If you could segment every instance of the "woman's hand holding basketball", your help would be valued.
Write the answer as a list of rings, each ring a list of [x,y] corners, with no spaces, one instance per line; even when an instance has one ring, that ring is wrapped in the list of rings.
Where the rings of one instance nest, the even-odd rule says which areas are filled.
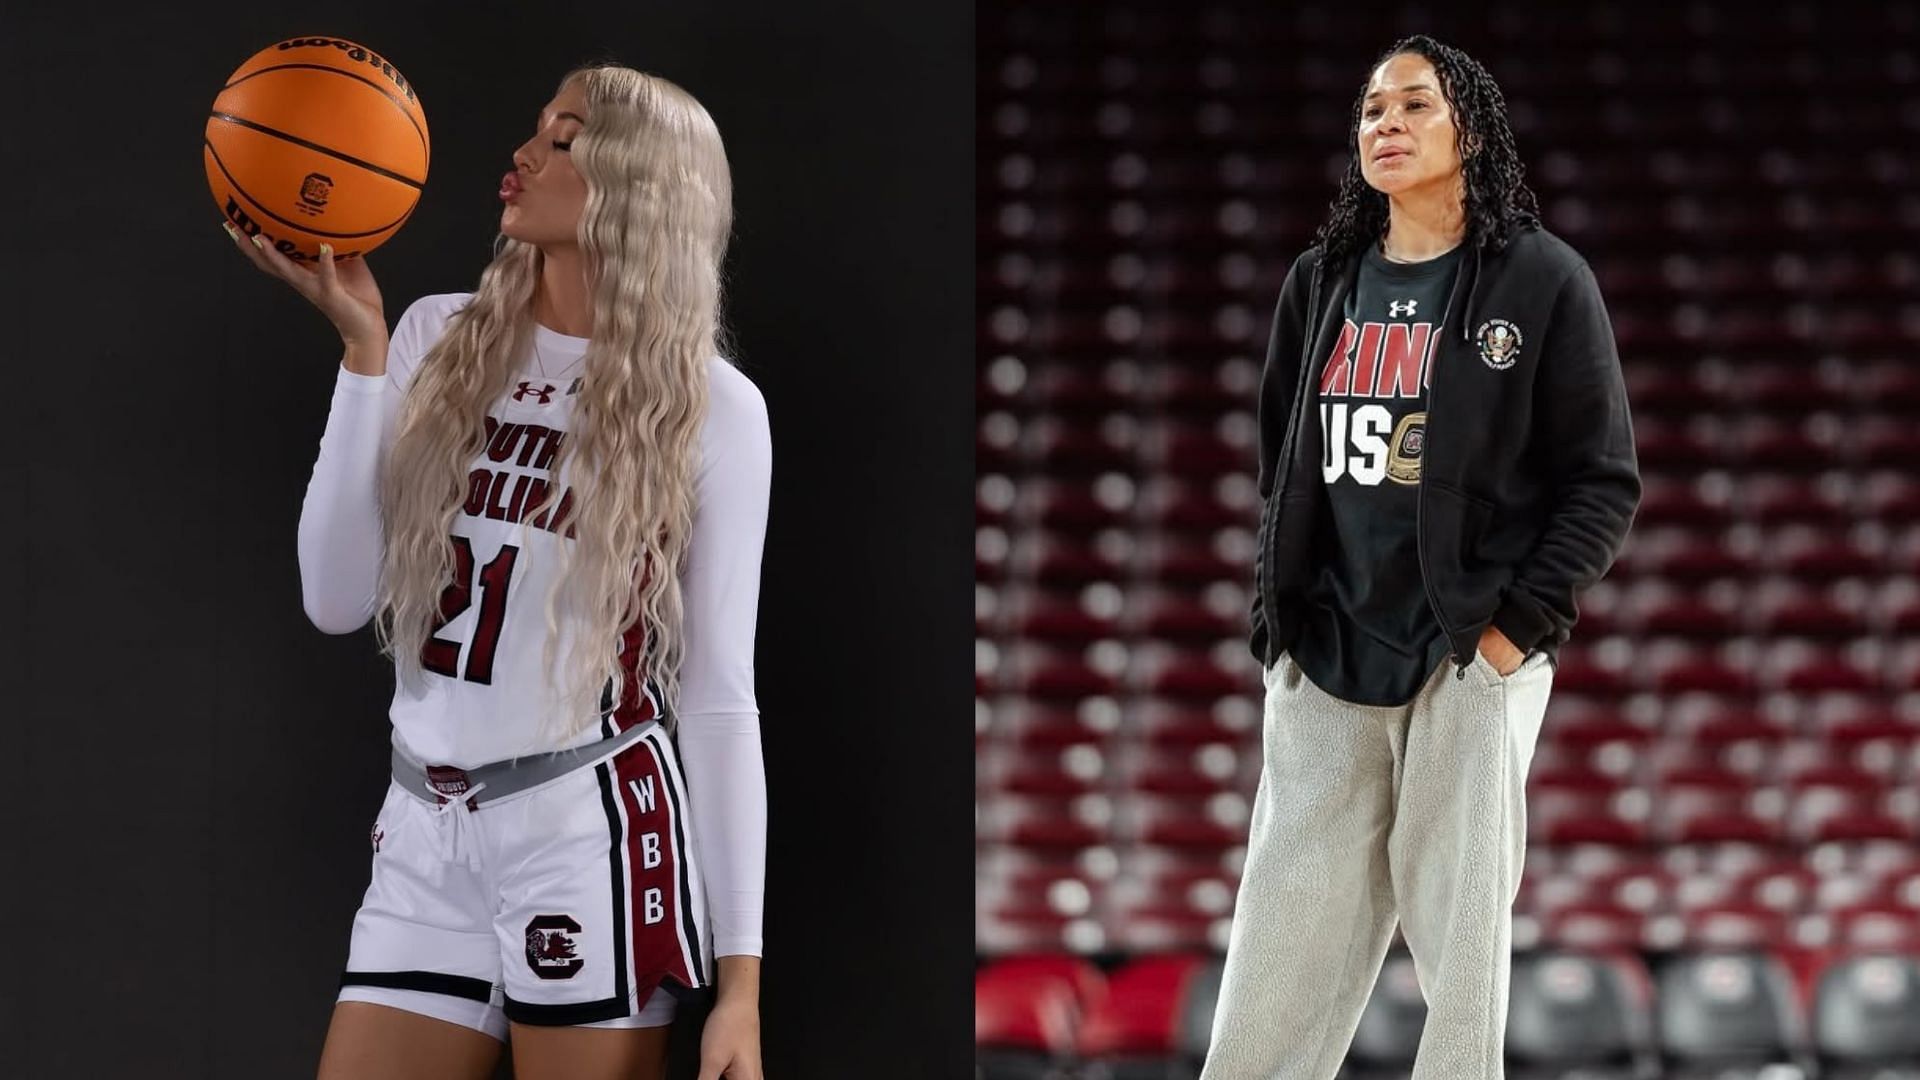
[[[245,255],[264,273],[283,279],[332,321],[348,348],[379,347],[383,353],[388,335],[381,294],[364,257],[336,263],[328,246],[322,245],[320,258],[311,266],[293,261],[256,236],[247,237],[227,221],[222,224]]]

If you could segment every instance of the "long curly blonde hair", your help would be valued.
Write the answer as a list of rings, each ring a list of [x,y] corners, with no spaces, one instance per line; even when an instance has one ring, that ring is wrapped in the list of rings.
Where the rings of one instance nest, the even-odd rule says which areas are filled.
[[[692,532],[694,471],[708,398],[707,364],[720,350],[721,266],[732,225],[731,175],[717,126],[690,93],[662,78],[608,63],[571,70],[559,85],[583,87],[591,115],[572,143],[572,160],[589,190],[577,234],[591,294],[593,319],[571,431],[551,467],[554,478],[574,458],[573,544],[561,543],[558,578],[547,599],[544,671],[554,672],[563,610],[575,635],[557,713],[541,718],[528,749],[568,741],[599,720],[601,689],[611,681],[612,702],[623,701],[631,679],[658,689],[663,707],[675,701],[683,646],[679,573]],[[533,298],[544,260],[539,248],[501,236],[474,294],[419,363],[404,402],[381,488],[385,552],[375,623],[378,643],[407,685],[419,685],[421,648],[432,630],[455,563],[450,528],[465,495],[471,461],[484,448],[486,409],[505,392],[534,331]],[[621,662],[622,639],[639,626],[645,629],[645,655],[628,671]],[[533,521],[568,486],[555,481],[521,519]]]

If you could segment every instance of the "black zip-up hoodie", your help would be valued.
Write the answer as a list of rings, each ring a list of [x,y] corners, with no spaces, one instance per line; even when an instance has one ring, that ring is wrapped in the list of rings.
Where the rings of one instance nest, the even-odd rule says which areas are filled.
[[[1495,626],[1523,652],[1544,651],[1554,663],[1577,617],[1576,595],[1604,575],[1624,543],[1641,491],[1628,405],[1611,326],[1593,274],[1582,256],[1543,228],[1515,231],[1503,252],[1468,251],[1449,297],[1432,366],[1418,502],[1418,549],[1428,601],[1463,673],[1487,624]],[[1302,594],[1311,581],[1315,515],[1327,511],[1317,401],[1320,369],[1342,330],[1344,299],[1356,281],[1361,253],[1323,269],[1316,246],[1298,257],[1282,287],[1261,382],[1259,404],[1259,488],[1264,500],[1258,535],[1250,649],[1268,668],[1298,635]]]

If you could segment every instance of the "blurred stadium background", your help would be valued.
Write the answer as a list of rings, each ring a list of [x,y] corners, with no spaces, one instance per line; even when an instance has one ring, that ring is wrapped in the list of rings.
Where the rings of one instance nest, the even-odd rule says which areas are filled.
[[[978,223],[976,1044],[982,1077],[1193,1077],[1204,1050],[1259,762],[1260,676],[1243,643],[1256,510],[1253,396],[1280,277],[1322,220],[1346,157],[1350,104],[1373,57],[1405,32],[1426,31],[1477,56],[1499,81],[1545,222],[1590,259],[1610,307],[1633,404],[1646,495],[1623,559],[1583,603],[1529,776],[1529,854],[1516,916],[1508,1065],[1514,1076],[1920,1076],[1920,57],[1920,9],[1913,4],[1492,5],[1465,17],[1424,6],[983,3],[978,19]],[[1397,938],[1347,1062],[1350,1076],[1407,1075],[1425,1007]]]

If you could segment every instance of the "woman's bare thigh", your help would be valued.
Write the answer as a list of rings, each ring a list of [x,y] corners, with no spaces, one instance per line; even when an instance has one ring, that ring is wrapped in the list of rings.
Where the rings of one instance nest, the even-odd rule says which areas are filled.
[[[516,1080],[665,1080],[670,1026],[618,1029],[521,1025],[511,1024],[510,1038]]]
[[[336,1003],[318,1069],[318,1080],[488,1080],[501,1053],[501,1043],[486,1033],[446,1021],[370,1002],[348,1001]]]

